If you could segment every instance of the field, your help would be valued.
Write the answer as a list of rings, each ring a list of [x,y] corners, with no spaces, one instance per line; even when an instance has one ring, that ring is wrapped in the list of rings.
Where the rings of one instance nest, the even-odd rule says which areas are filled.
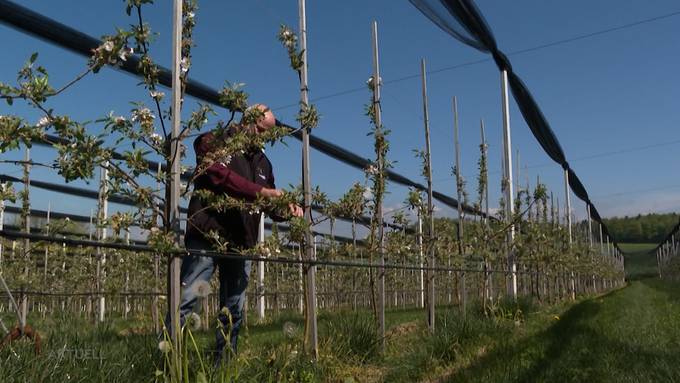
[[[443,17],[430,10],[426,1],[410,1],[425,16],[461,42],[491,56],[501,72],[504,174],[496,178],[498,130],[480,126],[481,140],[463,144],[476,153],[461,162],[457,95],[453,97],[454,153],[444,162],[431,162],[445,141],[430,131],[427,78],[426,61],[421,59],[421,87],[411,93],[422,96],[425,145],[403,124],[414,112],[381,100],[382,85],[417,78],[411,75],[382,82],[380,62],[389,64],[388,74],[405,58],[379,59],[378,20],[372,20],[372,72],[354,73],[337,83],[359,80],[350,90],[321,97],[308,83],[306,1],[298,1],[298,29],[279,23],[291,21],[281,5],[272,30],[257,26],[277,48],[244,29],[227,35],[210,33],[201,47],[196,21],[198,0],[151,1],[127,0],[125,27],[108,28],[112,9],[96,6],[107,22],[86,32],[57,21],[61,8],[42,14],[9,1],[0,1],[0,16],[10,27],[81,55],[82,67],[33,51],[21,66],[11,59],[3,69],[13,80],[0,82],[0,100],[10,107],[0,115],[0,373],[0,382],[343,382],[637,382],[680,381],[680,292],[675,242],[658,253],[658,265],[653,244],[617,244],[616,232],[604,222],[540,108],[499,47],[481,12],[468,0],[446,5]],[[564,205],[559,202],[562,186],[544,184],[542,174],[527,174],[527,186],[521,185],[519,147],[510,141],[510,92],[537,142],[565,173]],[[244,82],[214,77],[222,74],[191,63],[211,51],[212,62],[220,63],[225,41],[230,44],[229,66],[246,68]],[[653,243],[677,217],[673,215],[645,222],[610,222]],[[215,330],[233,331],[228,322],[240,319],[245,307],[238,354],[229,347],[227,358],[215,361]],[[153,58],[156,40],[167,46],[170,41],[151,25],[167,11],[172,13],[172,69]],[[130,84],[95,76],[108,66],[131,74],[146,101],[128,100]],[[287,78],[272,70],[266,100],[254,100],[263,73],[250,62],[290,67]],[[110,105],[74,92],[81,80],[98,82]],[[334,77],[362,65],[341,65],[351,52],[340,53],[335,42],[311,46],[315,61],[316,47],[332,47],[327,56],[344,67]],[[327,103],[321,111],[311,102],[361,91],[366,93],[345,105]],[[587,209],[587,218],[573,222],[570,188]],[[436,191],[454,178],[439,178],[442,170],[455,176],[456,198]],[[310,149],[327,155],[345,170],[325,162],[311,164]],[[348,129],[316,132],[317,128],[333,126],[334,107]],[[300,158],[284,147],[292,136],[302,141]],[[446,83],[437,81],[438,99],[452,97]],[[174,338],[160,323],[171,313]],[[237,12],[229,27],[249,19],[246,12]],[[348,109],[351,104],[364,116],[363,126]],[[198,311],[180,320],[179,313],[189,306]],[[513,151],[517,149],[517,177],[513,180]],[[33,46],[8,34],[17,47]],[[410,178],[416,168],[422,179]]]
[[[525,381],[642,382],[677,381],[680,376],[680,286],[644,276],[655,271],[644,252],[649,246],[635,245],[640,251],[627,257],[632,279],[626,287],[601,296],[581,296],[576,303],[542,307],[528,301],[498,303],[486,316],[480,306],[472,304],[464,319],[458,308],[439,307],[436,337],[428,334],[423,310],[388,311],[386,349],[383,355],[375,352],[380,346],[372,340],[375,332],[369,312],[324,313],[320,315],[321,352],[319,362],[310,362],[300,351],[302,317],[284,313],[277,319],[265,324],[250,324],[241,339],[241,352],[225,371],[242,381],[264,382],[269,381],[408,382],[419,381],[440,382],[479,381],[490,382]],[[162,370],[163,355],[157,350],[157,337],[136,326],[135,320],[107,322],[104,326],[95,327],[79,318],[56,317],[32,321],[43,335],[43,353],[35,357],[29,342],[22,341],[0,351],[0,368],[3,372],[3,382],[49,382],[58,381],[107,382],[154,381],[156,370]],[[202,360],[210,361],[209,349],[213,341],[212,331],[197,331],[196,336]],[[197,371],[199,362],[195,353],[191,361],[192,370]]]

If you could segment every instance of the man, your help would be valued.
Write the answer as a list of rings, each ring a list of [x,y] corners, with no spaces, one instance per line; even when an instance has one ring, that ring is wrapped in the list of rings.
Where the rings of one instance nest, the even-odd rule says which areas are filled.
[[[235,353],[237,348],[237,339],[242,320],[242,315],[251,262],[246,260],[220,259],[202,256],[183,257],[180,276],[182,288],[180,307],[180,319],[182,324],[202,294],[199,287],[209,282],[215,269],[219,267],[219,278],[220,286],[219,299],[221,311],[218,317],[223,329],[218,329],[216,339],[216,362],[221,361],[226,343],[226,337],[230,337],[231,350]],[[254,148],[229,155],[224,158],[218,158],[203,171],[196,175],[194,182],[194,190],[206,189],[217,195],[224,194],[249,202],[260,196],[267,198],[275,198],[282,195],[282,191],[276,188],[271,164],[261,148]],[[214,250],[214,245],[209,238],[209,233],[218,233],[221,241],[227,243],[230,250],[247,249],[256,246],[261,215],[247,210],[229,209],[219,212],[211,207],[194,193],[189,204],[185,240],[186,249],[199,250]],[[242,122],[229,128],[222,137],[216,137],[217,131],[201,134],[194,142],[198,170],[207,155],[215,156],[218,140],[227,140],[242,128],[253,134],[260,134],[275,126],[275,116],[264,104],[250,107],[259,109],[263,113],[256,123],[248,125]],[[303,215],[302,207],[292,204],[289,207],[289,215],[299,217]],[[277,215],[268,213],[274,220],[282,220]]]

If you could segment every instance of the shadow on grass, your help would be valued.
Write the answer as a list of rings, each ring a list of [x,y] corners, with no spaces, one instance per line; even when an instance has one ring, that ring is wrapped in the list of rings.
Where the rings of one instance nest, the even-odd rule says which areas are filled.
[[[594,324],[601,309],[599,299],[584,301],[574,306],[546,330],[524,339],[511,338],[502,341],[484,356],[478,359],[468,367],[458,371],[445,380],[450,382],[469,381],[501,382],[580,381],[598,382],[603,381],[664,381],[677,380],[679,372],[676,367],[680,361],[675,352],[671,350],[664,353],[652,352],[626,338],[614,339],[602,334]],[[619,294],[619,290],[606,295]]]

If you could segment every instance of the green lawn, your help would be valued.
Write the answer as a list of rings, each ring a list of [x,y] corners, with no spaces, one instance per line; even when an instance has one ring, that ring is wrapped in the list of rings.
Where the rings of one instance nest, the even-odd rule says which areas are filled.
[[[522,382],[667,382],[680,381],[680,286],[653,279],[643,279],[631,283],[628,287],[599,298],[589,299],[574,305],[557,318],[550,318],[544,313],[536,315],[527,326],[526,334],[517,333],[505,340],[499,340],[495,346],[469,366],[456,371],[447,381]]]
[[[626,269],[627,279],[637,279],[657,276],[658,273],[655,255],[653,251],[657,244],[644,244],[622,243],[620,246],[625,255]]]
[[[529,301],[500,302],[488,316],[477,303],[471,303],[465,319],[456,307],[437,307],[436,334],[428,334],[423,309],[388,311],[386,348],[383,354],[378,353],[374,323],[368,311],[319,314],[320,356],[319,362],[312,362],[301,352],[302,320],[298,314],[285,314],[268,323],[249,325],[241,338],[239,356],[231,366],[239,381],[254,382],[463,382],[680,382],[680,285],[655,279],[656,267],[654,255],[647,253],[654,245],[623,245],[630,285],[602,296],[580,297],[576,303],[566,302],[556,306],[537,306]],[[0,382],[140,382],[153,381],[155,369],[162,369],[162,355],[157,349],[157,339],[153,334],[130,331],[142,322],[116,320],[97,327],[76,316],[62,315],[50,318],[29,320],[43,335],[43,353],[36,357],[28,342],[19,342],[0,350]],[[210,360],[208,352],[214,341],[213,331],[197,331],[195,335],[204,360]],[[199,364],[194,354],[191,363],[193,373]]]

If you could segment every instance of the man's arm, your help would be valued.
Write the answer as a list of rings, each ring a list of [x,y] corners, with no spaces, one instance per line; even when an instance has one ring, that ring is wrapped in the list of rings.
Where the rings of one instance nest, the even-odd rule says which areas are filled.
[[[220,162],[215,162],[200,175],[206,180],[213,190],[226,193],[230,196],[237,198],[241,198],[252,201],[257,198],[258,193],[268,197],[272,197],[276,195],[275,191],[257,184],[248,180],[232,170],[225,164]],[[210,151],[211,146],[211,141],[215,139],[212,133],[208,133],[199,137],[194,144],[197,158],[201,158]]]

